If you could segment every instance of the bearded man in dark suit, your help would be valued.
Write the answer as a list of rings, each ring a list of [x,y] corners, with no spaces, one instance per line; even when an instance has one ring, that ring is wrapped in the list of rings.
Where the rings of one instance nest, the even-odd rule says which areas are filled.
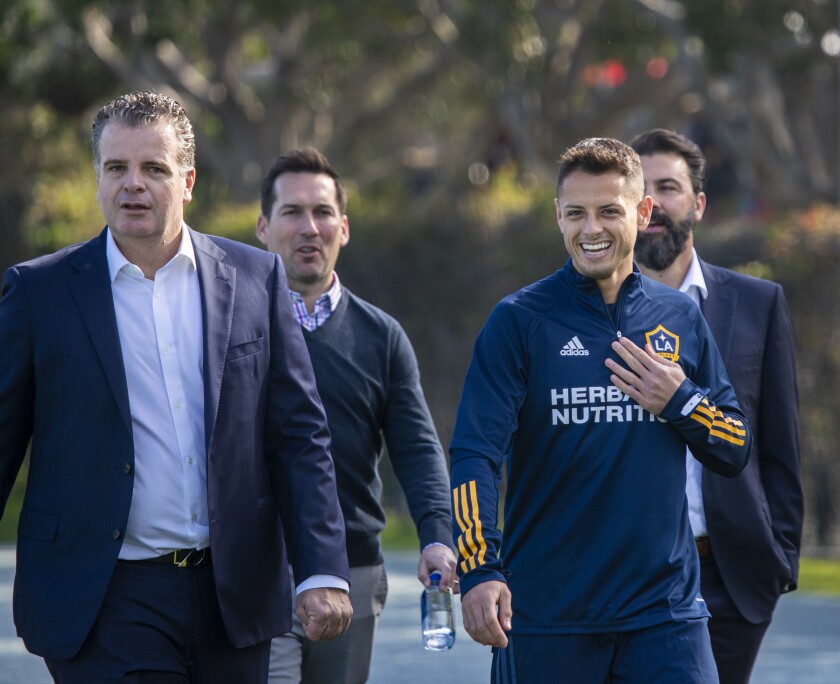
[[[746,684],[780,595],[796,589],[803,515],[803,498],[801,482],[798,403],[793,336],[786,302],[781,285],[702,262],[694,250],[693,229],[705,211],[706,160],[696,144],[671,130],[655,129],[639,135],[630,144],[640,156],[645,179],[645,192],[654,199],[649,228],[638,236],[634,254],[642,273],[694,297],[713,333],[739,401],[753,432],[752,453],[745,469],[736,478],[721,478],[687,457],[687,501],[701,563],[701,593],[712,615],[709,627],[721,684]]]

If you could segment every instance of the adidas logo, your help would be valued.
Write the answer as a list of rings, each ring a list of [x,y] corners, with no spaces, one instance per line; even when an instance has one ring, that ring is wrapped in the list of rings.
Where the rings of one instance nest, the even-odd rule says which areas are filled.
[[[565,356],[588,356],[589,352],[582,344],[577,336],[574,336],[569,342],[564,345],[560,352],[560,355]]]

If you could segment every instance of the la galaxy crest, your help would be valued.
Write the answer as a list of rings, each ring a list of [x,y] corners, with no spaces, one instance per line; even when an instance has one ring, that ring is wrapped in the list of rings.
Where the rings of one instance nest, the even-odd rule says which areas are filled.
[[[669,331],[660,323],[653,331],[645,333],[645,337],[647,342],[653,349],[656,354],[673,362],[677,362],[679,355],[679,349],[680,343],[679,336]]]

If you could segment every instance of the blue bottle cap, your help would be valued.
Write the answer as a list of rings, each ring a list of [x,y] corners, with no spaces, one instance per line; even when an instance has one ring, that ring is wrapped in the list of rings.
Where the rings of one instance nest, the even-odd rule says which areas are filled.
[[[442,578],[442,575],[438,570],[434,571],[430,574],[430,581],[433,583],[439,583]]]

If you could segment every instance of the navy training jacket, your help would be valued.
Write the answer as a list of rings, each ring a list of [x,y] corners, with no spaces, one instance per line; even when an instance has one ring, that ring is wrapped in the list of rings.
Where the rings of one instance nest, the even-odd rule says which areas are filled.
[[[697,305],[685,295],[642,276],[636,268],[623,285],[614,308],[606,305],[594,280],[577,274],[570,259],[560,271],[505,298],[494,308],[476,342],[463,391],[450,450],[455,542],[458,548],[462,593],[487,580],[508,581],[513,597],[513,633],[534,634],[602,633],[639,629],[675,619],[706,617],[708,613],[699,592],[699,566],[685,502],[686,446],[709,469],[730,477],[742,471],[750,453],[751,435],[710,332]],[[609,345],[621,335],[681,365],[687,377],[659,417],[651,415],[612,384],[605,358],[619,359]],[[499,487],[504,462],[508,477],[505,498],[504,533],[497,527]]]

